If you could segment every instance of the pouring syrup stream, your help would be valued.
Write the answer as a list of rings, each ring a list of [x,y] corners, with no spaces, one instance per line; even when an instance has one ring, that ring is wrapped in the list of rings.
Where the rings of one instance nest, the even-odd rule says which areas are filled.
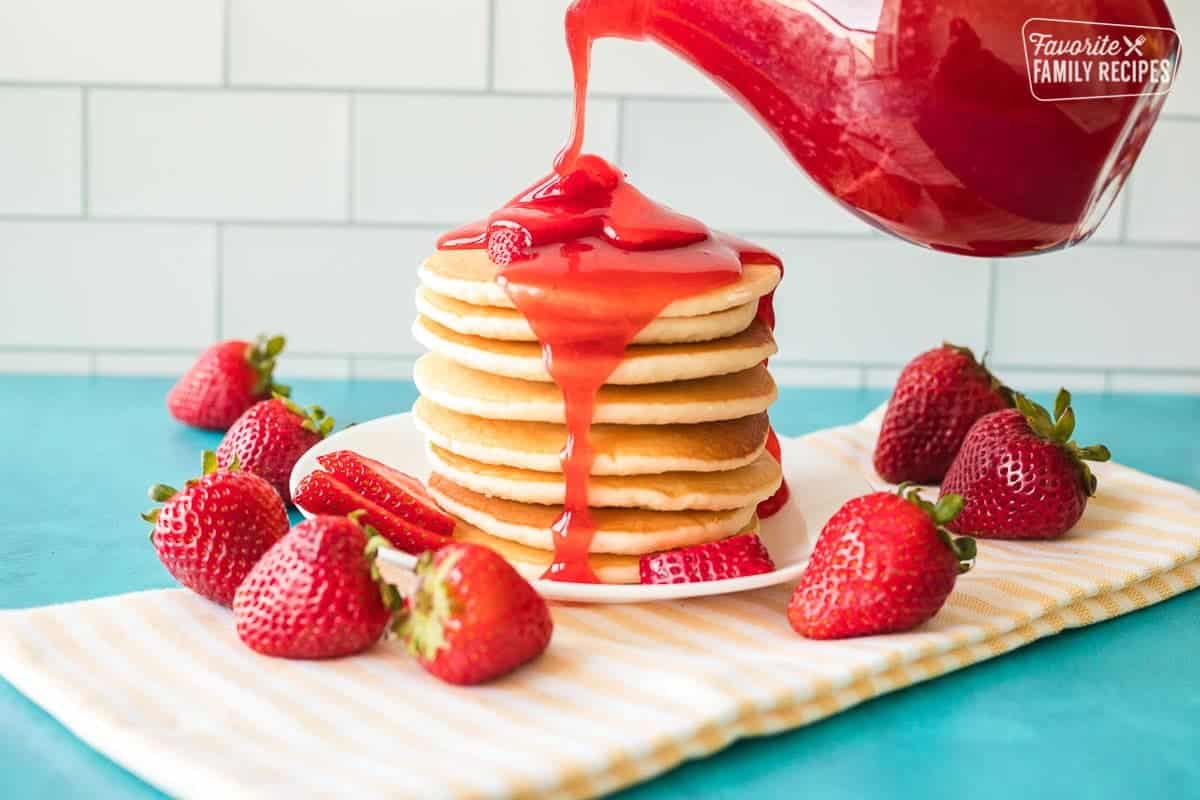
[[[700,222],[653,202],[626,181],[622,173],[599,157],[582,153],[590,46],[594,33],[581,18],[568,17],[567,32],[576,90],[574,125],[568,144],[556,159],[554,171],[511,200],[485,220],[445,234],[438,242],[439,249],[486,249],[498,267],[497,280],[529,323],[542,347],[544,365],[563,395],[567,438],[561,459],[566,491],[562,514],[552,527],[555,554],[544,578],[575,582],[598,582],[587,558],[596,530],[588,502],[588,484],[594,456],[589,435],[598,390],[615,372],[636,336],[674,301],[738,281],[744,261],[780,264],[774,255],[733,237],[712,232]],[[759,318],[773,325],[770,298],[762,298]]]

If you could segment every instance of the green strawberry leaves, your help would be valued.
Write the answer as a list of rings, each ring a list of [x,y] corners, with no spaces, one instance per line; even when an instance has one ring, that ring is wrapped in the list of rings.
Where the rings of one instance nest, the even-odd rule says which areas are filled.
[[[1071,393],[1061,387],[1055,399],[1053,417],[1039,404],[1018,393],[1015,397],[1016,407],[1025,418],[1031,430],[1039,437],[1058,446],[1070,457],[1078,472],[1083,486],[1088,496],[1094,496],[1098,487],[1098,482],[1086,461],[1104,462],[1112,458],[1109,449],[1103,445],[1080,446],[1072,439],[1076,426],[1076,416],[1071,404]]]
[[[449,583],[449,578],[462,556],[461,551],[452,553],[442,559],[441,564],[435,564],[433,551],[427,551],[419,557],[416,567],[416,574],[420,579],[410,605],[409,612],[400,623],[397,632],[406,642],[409,653],[427,661],[436,658],[438,652],[447,646],[445,634],[446,626],[452,622],[458,606]]]
[[[258,375],[252,391],[256,396],[275,395],[290,396],[290,387],[273,382],[273,373],[277,359],[286,346],[286,338],[281,335],[268,336],[261,333],[248,348],[246,354],[246,360]]]
[[[921,497],[919,488],[908,481],[897,486],[897,494],[929,515],[934,523],[938,536],[950,549],[958,561],[958,573],[962,574],[970,570],[977,555],[977,547],[974,539],[964,536],[956,537],[947,531],[944,526],[955,519],[961,512],[965,504],[964,498],[960,495],[951,493],[940,498],[936,504],[930,502]]]
[[[276,393],[273,397],[282,402],[290,412],[302,418],[301,427],[324,438],[333,431],[336,423],[333,417],[329,416],[325,410],[319,405],[312,405],[306,410],[301,407],[287,396]]]
[[[150,487],[148,491],[149,498],[156,503],[165,503],[180,492],[177,488],[164,484],[155,484]],[[215,473],[219,468],[218,460],[215,451],[204,450],[201,454],[201,475],[205,476]],[[153,525],[157,522],[161,510],[156,508],[140,515],[143,520]],[[236,455],[227,469],[228,472],[237,472],[241,470],[241,464]],[[194,478],[187,481],[185,485],[189,487],[197,483],[199,479]]]

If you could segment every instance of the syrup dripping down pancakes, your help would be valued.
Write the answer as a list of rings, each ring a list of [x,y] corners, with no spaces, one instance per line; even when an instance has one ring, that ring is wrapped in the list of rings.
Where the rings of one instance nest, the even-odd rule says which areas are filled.
[[[744,243],[705,232],[696,241],[651,250],[658,275],[638,287],[657,296],[653,301],[630,300],[635,309],[618,320],[626,252],[589,235],[551,240],[594,249],[612,289],[563,269],[535,287],[536,292],[556,295],[550,305],[515,296],[505,284],[506,266],[495,263],[486,246],[486,226],[451,233],[421,267],[414,335],[430,350],[415,365],[414,376],[420,395],[413,414],[427,440],[433,472],[428,486],[433,497],[459,521],[456,537],[493,547],[529,578],[554,577],[554,565],[573,559],[569,572],[609,583],[637,583],[640,555],[721,539],[758,528],[756,507],[780,489],[781,466],[765,449],[769,428],[766,412],[777,392],[764,361],[776,351],[772,331],[759,306],[779,282],[782,270],[772,255]],[[710,245],[728,274],[691,280],[686,260],[707,259]],[[563,333],[558,316],[593,317],[594,331],[586,320]],[[586,548],[564,556],[563,539],[573,534]],[[569,462],[584,436],[587,463]],[[558,250],[534,247],[532,260],[557,256]],[[580,424],[578,405],[588,405],[586,424]],[[678,254],[682,267],[659,268]],[[587,506],[579,513],[580,482]],[[634,251],[634,260],[645,262],[644,251]]]

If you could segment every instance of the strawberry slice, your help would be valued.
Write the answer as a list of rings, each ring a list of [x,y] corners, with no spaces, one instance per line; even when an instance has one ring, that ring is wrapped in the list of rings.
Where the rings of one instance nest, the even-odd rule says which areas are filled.
[[[718,541],[650,554],[642,556],[639,563],[640,581],[644,584],[661,584],[699,582],[734,578],[774,571],[775,566],[765,546],[757,534],[745,533]]]
[[[756,512],[760,520],[766,519],[776,514],[786,505],[790,498],[790,489],[785,479],[777,491],[770,497],[760,502],[757,507]]]
[[[365,497],[389,512],[441,537],[452,535],[456,520],[439,508],[418,479],[350,450],[339,450],[317,458],[321,466],[354,488]]]
[[[348,483],[333,474],[318,470],[303,477],[292,496],[296,505],[314,514],[345,515],[357,510],[362,510],[366,513],[360,518],[362,523],[372,526],[392,545],[408,553],[417,554],[429,550],[435,550],[451,541],[450,537],[434,533],[419,525],[397,515],[365,496]]]
[[[790,490],[785,478],[775,493],[770,497],[760,502],[757,507],[756,512],[760,520],[767,519],[780,511],[790,498]],[[773,427],[769,427],[766,448],[767,452],[778,462],[782,465],[781,447]]]

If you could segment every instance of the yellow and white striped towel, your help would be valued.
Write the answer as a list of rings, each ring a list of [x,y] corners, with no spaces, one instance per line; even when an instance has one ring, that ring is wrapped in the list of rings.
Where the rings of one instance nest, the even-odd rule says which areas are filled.
[[[406,659],[394,643],[381,644],[362,656],[324,663],[289,662],[256,656],[237,641],[228,612],[181,590],[153,591],[81,603],[0,613],[0,673],[94,747],[172,795],[216,797],[343,795],[418,797],[590,797],[644,780],[690,758],[711,754],[737,739],[797,727],[883,693],[989,658],[1065,629],[1111,618],[1193,588],[1200,580],[1200,493],[1115,465],[1096,466],[1101,488],[1077,529],[1055,543],[980,542],[977,568],[963,577],[940,615],[915,632],[839,642],[809,642],[791,632],[783,613],[791,588],[786,586],[741,595],[633,606],[556,606],[552,647],[538,662],[490,686],[462,690],[441,684]],[[820,432],[785,444],[790,474],[799,462],[814,474],[839,475],[862,493],[879,414],[857,425]],[[811,488],[793,483],[794,494]]]

